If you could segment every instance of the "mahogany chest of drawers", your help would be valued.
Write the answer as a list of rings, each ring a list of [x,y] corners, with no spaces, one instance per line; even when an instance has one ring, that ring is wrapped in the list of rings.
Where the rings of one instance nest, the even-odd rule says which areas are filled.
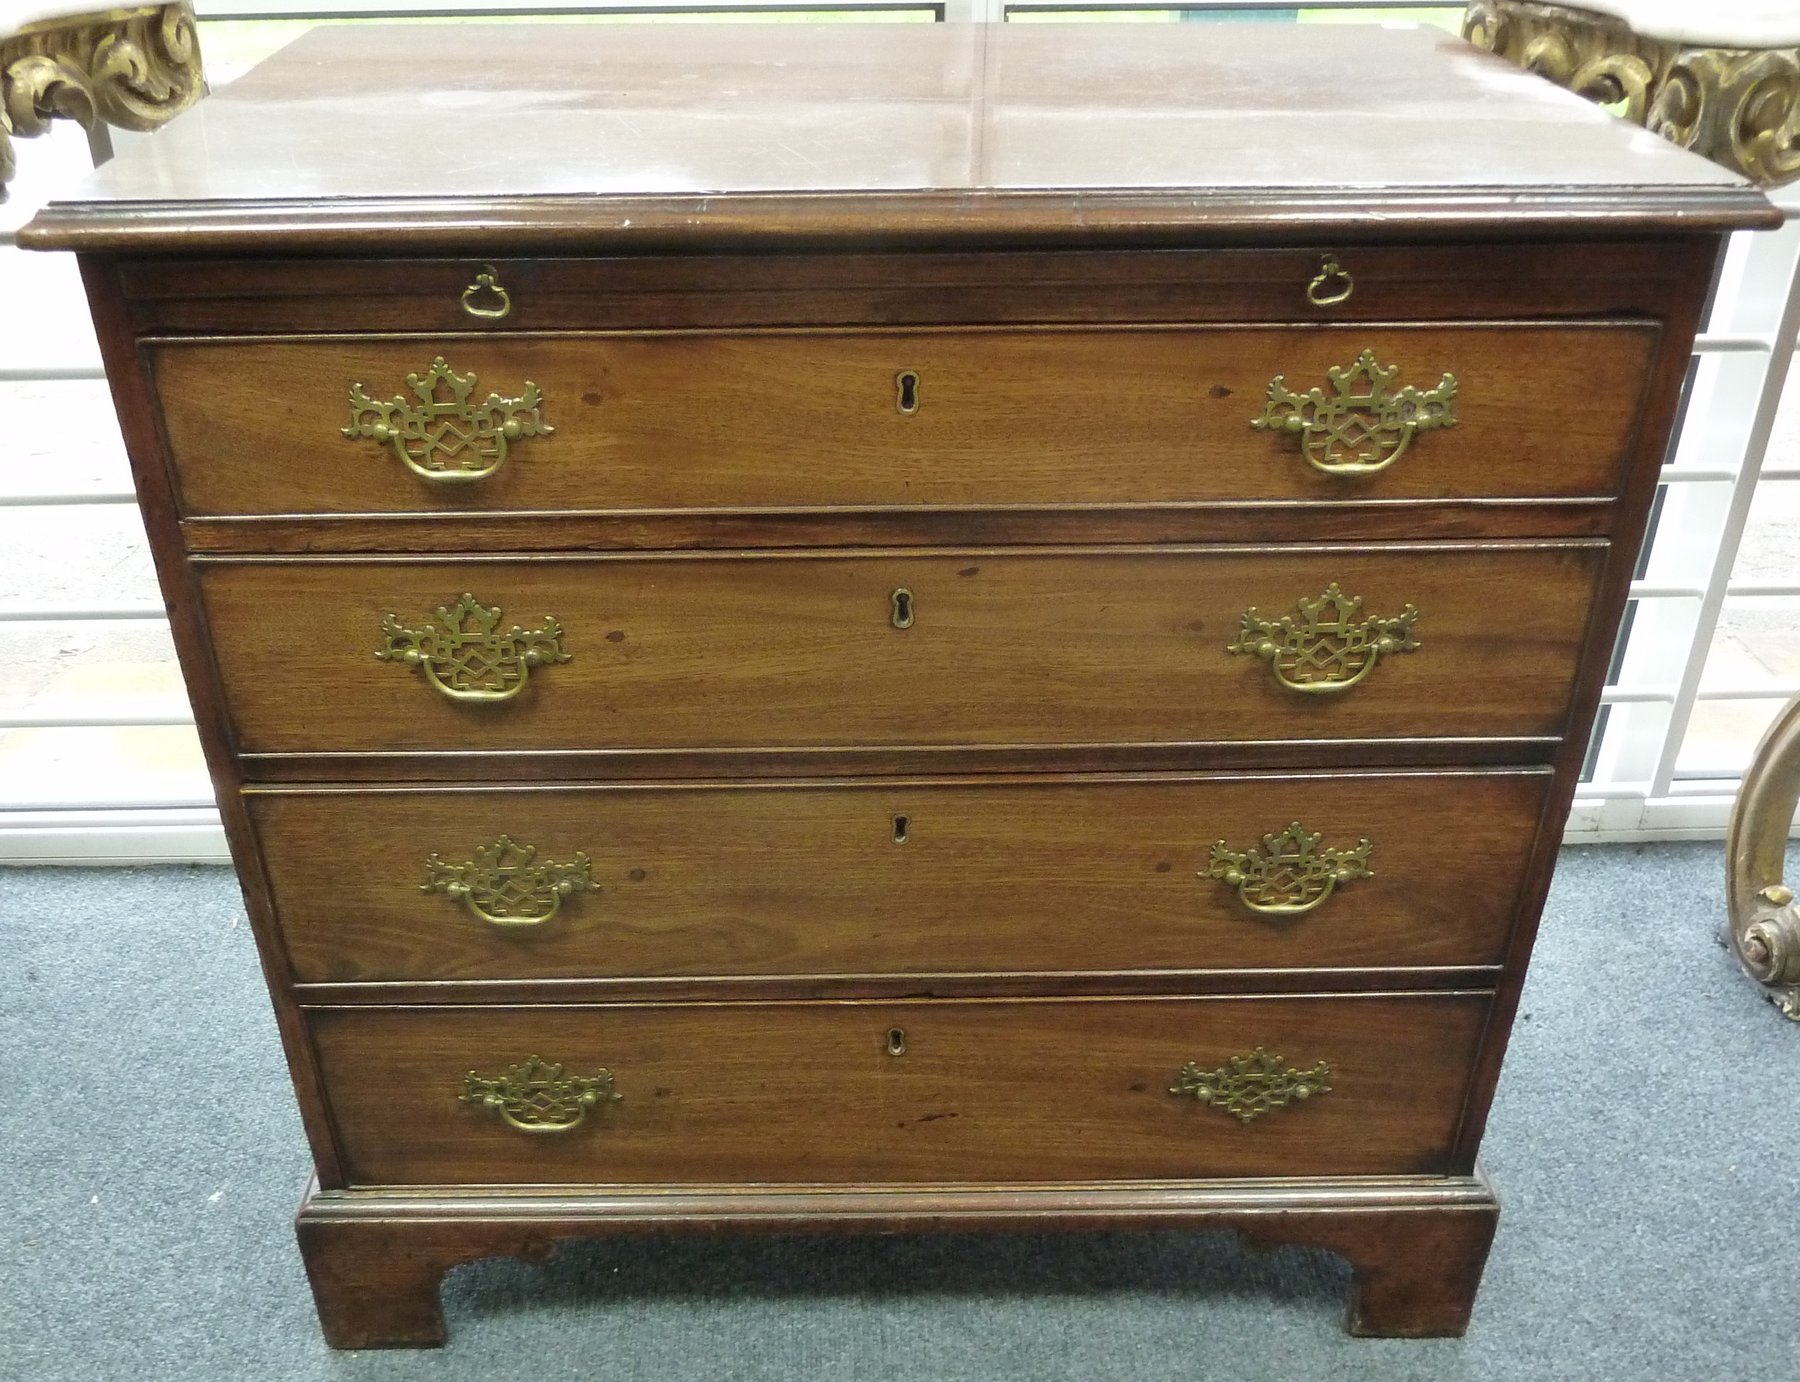
[[[80,252],[168,604],[318,1169],[298,1229],[327,1337],[341,1347],[439,1342],[438,1278],[454,1263],[611,1231],[1210,1226],[1337,1250],[1354,1264],[1353,1330],[1418,1336],[1463,1330],[1498,1213],[1476,1151],[1722,235],[1773,217],[1747,185],[1443,35],[1378,29],[921,27],[407,28],[397,73],[379,31],[316,31],[46,211],[25,242]]]

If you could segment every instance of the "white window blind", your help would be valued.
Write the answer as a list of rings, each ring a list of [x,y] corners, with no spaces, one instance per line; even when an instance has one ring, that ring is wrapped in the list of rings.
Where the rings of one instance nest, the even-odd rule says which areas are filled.
[[[82,131],[62,124],[51,137],[17,141],[19,171],[0,213],[0,301],[9,305],[0,342],[0,726],[0,862],[224,860],[226,852],[155,583],[83,295],[69,256],[24,254],[10,236],[42,203],[92,166]],[[1792,194],[1785,228],[1734,239],[1689,377],[1682,415],[1570,829],[1571,839],[1721,835],[1739,776],[1762,731],[1786,697],[1800,691],[1800,388],[1783,393],[1800,323],[1800,193]],[[1202,22],[1230,19],[1282,23],[1411,22],[1458,30],[1461,6],[1206,0],[1181,7],[1101,0],[848,0],[816,5],[718,0],[683,7],[663,0],[347,0],[334,6],[279,0],[198,0],[200,42],[215,89],[318,23],[419,22],[865,21]]]

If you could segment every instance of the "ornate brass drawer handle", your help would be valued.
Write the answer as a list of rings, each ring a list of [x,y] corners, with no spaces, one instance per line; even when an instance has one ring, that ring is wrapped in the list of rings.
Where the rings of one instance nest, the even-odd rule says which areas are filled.
[[[536,847],[517,843],[504,834],[492,844],[477,850],[470,860],[451,862],[434,853],[426,861],[426,879],[420,891],[443,893],[460,900],[471,915],[481,921],[502,928],[536,927],[550,921],[558,912],[565,897],[594,887],[589,856],[578,851],[568,863],[537,859]]]
[[[406,381],[417,401],[400,396],[388,401],[371,398],[360,382],[349,385],[350,424],[342,429],[344,437],[370,439],[391,446],[398,459],[414,474],[433,483],[469,483],[494,474],[506,461],[510,444],[523,438],[552,436],[554,429],[542,418],[540,389],[528,380],[516,399],[492,393],[480,403],[471,399],[479,376],[458,374],[439,356],[424,374],[409,374]]]
[[[1225,1065],[1208,1072],[1192,1061],[1182,1067],[1169,1091],[1171,1095],[1192,1097],[1202,1104],[1223,1109],[1247,1125],[1266,1112],[1331,1092],[1329,1065],[1322,1060],[1305,1071],[1285,1066],[1281,1057],[1272,1055],[1259,1045],[1251,1054],[1231,1057]]]
[[[1455,426],[1456,376],[1446,372],[1437,386],[1424,392],[1411,385],[1389,392],[1400,367],[1381,367],[1372,352],[1365,349],[1351,366],[1327,369],[1332,394],[1316,386],[1302,395],[1289,389],[1282,374],[1271,379],[1264,411],[1251,425],[1259,429],[1300,434],[1303,457],[1315,470],[1334,476],[1357,476],[1378,473],[1398,460],[1418,432]]]
[[[590,1108],[624,1098],[615,1090],[613,1073],[603,1067],[592,1076],[565,1076],[562,1064],[548,1064],[535,1054],[522,1065],[509,1066],[503,1076],[488,1078],[471,1069],[465,1079],[460,1101],[470,1106],[495,1111],[506,1125],[524,1133],[542,1134],[570,1132],[584,1121]]]
[[[1223,839],[1213,843],[1209,867],[1199,876],[1219,880],[1237,889],[1240,899],[1253,911],[1267,915],[1289,916],[1307,913],[1322,905],[1341,883],[1370,877],[1371,842],[1364,838],[1352,849],[1320,848],[1323,835],[1309,833],[1297,821],[1281,832],[1263,835],[1261,849],[1233,851]]]
[[[1227,647],[1230,653],[1256,656],[1269,662],[1275,679],[1286,688],[1306,694],[1328,694],[1346,691],[1364,679],[1383,655],[1415,651],[1419,645],[1412,630],[1421,612],[1409,602],[1397,617],[1375,617],[1356,621],[1363,602],[1360,597],[1348,597],[1334,581],[1317,600],[1298,600],[1299,619],[1287,614],[1276,620],[1265,619],[1255,607],[1245,612],[1239,637]]]
[[[502,609],[483,606],[466,592],[456,604],[436,609],[434,618],[419,628],[404,627],[395,614],[384,614],[380,630],[387,643],[375,652],[376,658],[421,669],[432,686],[451,700],[493,702],[511,699],[525,688],[531,667],[570,662],[572,656],[563,649],[561,625],[555,618],[546,615],[540,627],[529,630],[516,625],[503,631],[499,626]]]

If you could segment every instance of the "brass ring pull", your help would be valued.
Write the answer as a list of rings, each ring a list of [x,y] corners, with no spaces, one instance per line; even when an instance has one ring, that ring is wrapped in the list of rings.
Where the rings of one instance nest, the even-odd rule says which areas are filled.
[[[1355,285],[1354,277],[1341,266],[1335,256],[1324,256],[1318,274],[1307,284],[1306,295],[1311,304],[1322,307],[1334,305],[1344,302],[1352,295]]]
[[[1255,429],[1298,434],[1306,463],[1321,473],[1342,477],[1366,476],[1385,470],[1403,455],[1417,433],[1455,426],[1456,377],[1446,371],[1437,387],[1422,391],[1411,385],[1392,389],[1400,366],[1383,367],[1370,350],[1364,350],[1350,366],[1327,368],[1331,394],[1316,386],[1303,394],[1292,391],[1281,374],[1271,380],[1263,414],[1250,422]]]
[[[1254,607],[1244,613],[1239,637],[1226,649],[1233,654],[1251,655],[1268,661],[1275,680],[1286,689],[1305,694],[1343,693],[1367,677],[1382,656],[1415,651],[1419,645],[1411,630],[1421,612],[1409,602],[1398,617],[1355,618],[1363,603],[1361,597],[1348,597],[1334,581],[1317,600],[1298,600],[1299,619],[1287,614],[1276,620],[1265,619]]]
[[[498,320],[507,317],[512,309],[512,302],[509,292],[498,282],[495,267],[489,263],[476,277],[475,282],[467,287],[461,295],[461,304],[465,312],[474,317],[490,320]],[[497,306],[478,306],[475,301],[483,292],[492,294],[497,301]]]
[[[477,374],[458,375],[440,355],[426,372],[406,376],[414,400],[399,396],[387,401],[372,398],[359,381],[349,384],[350,423],[340,430],[347,439],[371,439],[390,447],[407,470],[426,481],[444,484],[470,483],[492,475],[505,463],[511,444],[523,438],[548,437],[555,431],[542,417],[542,395],[536,384],[527,380],[517,398],[490,392],[484,400],[476,401]]]
[[[1221,839],[1212,844],[1209,867],[1198,876],[1221,881],[1237,890],[1240,899],[1252,912],[1274,916],[1295,916],[1311,912],[1328,900],[1339,884],[1372,876],[1368,862],[1373,846],[1364,838],[1353,849],[1320,848],[1323,835],[1308,832],[1296,821],[1284,831],[1263,835],[1261,848],[1235,852]]]
[[[1322,1060],[1304,1071],[1285,1065],[1283,1059],[1258,1046],[1251,1054],[1230,1057],[1226,1065],[1210,1071],[1191,1061],[1181,1069],[1168,1093],[1196,1099],[1202,1105],[1220,1108],[1247,1124],[1265,1113],[1330,1092],[1331,1067]]]
[[[375,658],[421,669],[431,686],[447,698],[459,702],[498,702],[512,699],[525,689],[531,668],[571,661],[571,655],[563,649],[560,622],[547,615],[538,629],[500,628],[501,607],[485,607],[466,592],[456,604],[436,609],[435,616],[416,629],[403,626],[395,614],[384,614],[380,629],[386,644],[375,651]]]
[[[466,1075],[460,1101],[471,1106],[496,1112],[506,1125],[523,1133],[540,1134],[567,1133],[584,1123],[590,1108],[623,1099],[615,1089],[613,1073],[603,1067],[592,1076],[565,1076],[563,1065],[547,1063],[534,1054],[522,1065],[510,1066],[503,1076],[488,1078],[471,1069]]]
[[[471,859],[451,862],[434,853],[426,861],[426,879],[420,891],[442,893],[460,900],[471,915],[484,923],[507,929],[537,927],[554,919],[565,897],[594,887],[588,855],[577,852],[569,863],[537,859],[537,847],[519,844],[504,834],[492,844],[476,850]]]

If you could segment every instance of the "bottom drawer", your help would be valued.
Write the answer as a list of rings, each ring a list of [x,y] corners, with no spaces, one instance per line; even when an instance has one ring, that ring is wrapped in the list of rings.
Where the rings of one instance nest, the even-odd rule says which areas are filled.
[[[1037,1181],[1445,1172],[1490,994],[1442,993],[1305,997],[888,1001],[313,1010],[309,1019],[351,1184],[564,1184]],[[1175,1094],[1186,1066],[1197,1093]],[[564,1066],[561,1080],[531,1058]]]

